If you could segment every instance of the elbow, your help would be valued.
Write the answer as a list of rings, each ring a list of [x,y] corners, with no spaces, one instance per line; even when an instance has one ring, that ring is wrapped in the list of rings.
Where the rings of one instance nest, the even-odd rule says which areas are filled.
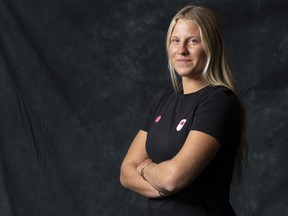
[[[125,188],[127,188],[127,183],[124,173],[123,167],[122,165],[120,169],[120,173],[119,180],[121,185]]]
[[[119,179],[121,185],[123,186],[121,187],[128,188],[128,183],[127,178],[125,178],[121,173]]]
[[[120,172],[120,176],[119,179],[120,183],[124,188],[125,186],[125,181],[121,173]]]
[[[128,170],[129,172],[129,167],[124,165],[125,164],[122,164],[120,169],[120,173],[119,180],[121,185],[125,188],[129,188],[129,178],[130,180],[128,173],[129,173]]]

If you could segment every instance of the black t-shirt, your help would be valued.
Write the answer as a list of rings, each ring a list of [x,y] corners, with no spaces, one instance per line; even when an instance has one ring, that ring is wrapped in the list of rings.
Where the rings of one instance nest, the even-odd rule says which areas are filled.
[[[233,173],[233,169],[236,152],[240,142],[242,125],[240,104],[236,95],[230,90],[221,86],[207,86],[194,93],[188,94],[176,94],[172,88],[168,88],[158,93],[151,102],[148,109],[144,123],[141,129],[147,132],[146,150],[153,162],[158,163],[173,158],[179,151],[182,147],[190,131],[195,130],[201,131],[210,135],[217,139],[221,145],[220,149],[214,158],[206,168],[189,186],[178,193],[168,197],[156,199],[150,198],[148,204],[148,215],[157,216],[231,216],[235,214],[229,202],[230,185]]]

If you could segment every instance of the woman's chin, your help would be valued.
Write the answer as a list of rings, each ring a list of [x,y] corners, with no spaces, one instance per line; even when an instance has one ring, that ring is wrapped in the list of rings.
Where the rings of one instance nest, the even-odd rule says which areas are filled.
[[[191,76],[192,75],[192,71],[188,70],[177,70],[179,71],[176,70],[178,75],[182,77],[185,76]]]
[[[177,73],[180,77],[185,78],[195,79],[199,79],[201,76],[202,72],[188,71],[180,71],[178,72],[177,70]]]

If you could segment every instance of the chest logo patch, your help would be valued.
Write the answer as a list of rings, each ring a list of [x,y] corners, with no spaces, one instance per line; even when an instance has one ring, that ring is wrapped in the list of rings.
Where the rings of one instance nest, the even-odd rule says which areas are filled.
[[[161,116],[159,116],[155,118],[154,122],[156,123],[160,122],[161,118]]]
[[[176,128],[177,131],[180,131],[182,129],[186,122],[186,119],[182,119],[179,123],[177,127]]]

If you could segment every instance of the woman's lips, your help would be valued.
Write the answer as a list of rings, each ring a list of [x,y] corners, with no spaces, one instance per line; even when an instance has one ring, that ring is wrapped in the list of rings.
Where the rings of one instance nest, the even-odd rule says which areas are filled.
[[[191,59],[177,59],[176,61],[179,63],[183,64],[191,62]]]

